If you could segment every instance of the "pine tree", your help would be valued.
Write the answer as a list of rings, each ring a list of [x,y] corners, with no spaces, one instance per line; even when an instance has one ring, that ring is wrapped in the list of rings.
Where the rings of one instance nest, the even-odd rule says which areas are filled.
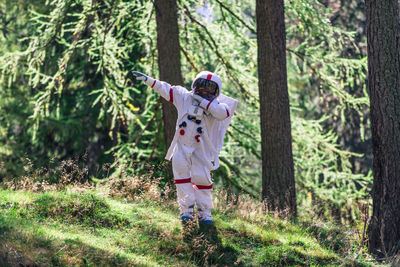
[[[266,203],[268,210],[282,212],[288,212],[291,216],[295,217],[297,212],[292,151],[292,142],[286,65],[286,40],[284,18],[284,7],[283,0],[275,0],[267,1],[257,0],[256,5],[258,52],[258,65],[260,104],[261,126],[262,150],[262,176],[263,184],[262,196]]]
[[[394,255],[399,252],[400,245],[400,130],[400,44],[398,40],[400,35],[400,28],[398,14],[398,0],[379,1],[375,0],[366,0],[367,22],[368,68],[368,89],[370,96],[372,140],[373,144],[373,174],[374,178],[373,189],[373,212],[371,220],[369,238],[369,248],[371,252],[379,257],[384,257]]]
[[[166,1],[160,0],[156,0],[154,3],[156,12],[157,30],[158,63],[160,75],[160,80],[165,81],[173,85],[182,85],[183,81],[181,73],[179,33],[177,18],[177,6],[175,0],[170,0]],[[168,147],[174,137],[177,114],[175,107],[170,103],[163,99],[162,100],[163,114],[165,141]]]

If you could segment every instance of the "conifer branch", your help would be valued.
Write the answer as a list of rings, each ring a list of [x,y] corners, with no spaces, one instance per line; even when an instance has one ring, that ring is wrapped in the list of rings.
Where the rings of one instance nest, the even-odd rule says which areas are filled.
[[[37,47],[37,49],[46,49],[49,45],[53,43],[59,34],[61,30],[65,19],[70,7],[71,7],[73,1],[71,0],[72,1],[67,1],[67,2],[62,13],[62,14],[56,24],[54,32],[50,39],[41,47]],[[35,49],[34,51],[31,52],[35,52]]]
[[[7,31],[11,32],[16,35],[19,37],[17,38],[24,38],[28,36],[21,34],[16,30],[9,27],[8,26],[8,25],[11,20],[11,19],[9,20],[4,22],[0,24],[0,28],[4,28],[2,29],[1,29],[5,37],[7,37]],[[5,16],[3,12],[0,9],[0,17],[4,17]]]
[[[155,47],[154,42],[150,34],[148,34],[145,36],[149,39],[150,43],[149,48],[150,46],[151,54],[151,71],[150,75],[151,75],[155,76],[155,72],[154,70],[156,69],[155,66],[156,59],[155,58],[156,53],[153,51],[156,49],[152,49]],[[154,13],[155,15],[155,8],[156,8],[153,0],[152,1],[152,7],[145,23],[145,24],[147,27],[147,32],[150,33],[151,31],[150,26],[150,22],[153,16]]]
[[[230,124],[231,129],[232,128],[239,133],[244,135],[250,139],[256,142],[259,142],[259,140],[257,140],[254,136],[239,129],[232,124]]]
[[[223,64],[229,77],[233,81],[239,86],[240,90],[240,91],[243,95],[245,100],[252,99],[254,103],[251,103],[257,107],[258,107],[258,105],[257,98],[250,93],[246,89],[241,83],[233,74],[232,72],[234,69],[231,65],[222,55],[219,50],[219,47],[211,34],[208,30],[206,26],[205,26],[193,17],[188,8],[186,5],[183,5],[186,14],[187,14],[191,21],[201,26],[204,30],[207,36],[206,38],[201,32],[200,32],[198,28],[196,28],[197,33],[198,33],[200,38],[214,51],[218,58]],[[210,42],[209,40],[211,40],[211,44]]]
[[[221,157],[220,160],[226,164],[230,169],[232,169],[235,174],[239,177],[243,176],[242,175],[240,168],[237,166],[228,161],[225,157]],[[255,184],[251,184],[243,180],[242,181],[246,186],[255,190],[256,192],[257,190],[254,185]]]
[[[161,103],[161,99],[159,98],[155,106],[154,107],[154,113],[152,117],[146,124],[143,128],[141,132],[137,137],[133,144],[136,145],[138,144],[142,137],[143,137],[144,133],[152,122],[153,122],[157,115],[157,113]]]
[[[115,23],[110,23],[110,17],[112,17],[112,13],[114,8],[115,2],[115,0],[113,0],[112,3],[109,16],[107,16],[106,23],[105,21],[104,28],[102,44],[102,50],[101,54],[102,58],[102,63],[101,65],[103,66],[104,55],[105,47],[106,37],[109,31],[111,30],[112,26]]]
[[[185,56],[188,61],[193,68],[194,68],[196,72],[200,72],[200,71],[195,65],[195,64],[190,58],[186,50],[181,47],[183,46],[180,46],[180,49]]]
[[[256,34],[257,34],[256,30],[250,26],[245,22],[237,15],[226,6],[220,1],[219,0],[215,0],[222,8],[226,10],[234,17],[242,23],[242,25],[249,29],[251,33]]]
[[[151,161],[153,157],[154,153],[156,150],[158,143],[157,138],[155,138],[155,142],[154,142],[152,147],[152,151],[149,157],[149,161]],[[161,134],[162,130],[162,120],[159,120],[158,123],[157,131],[155,136],[159,136]],[[154,113],[157,114],[157,113],[159,106],[157,107],[155,107]],[[160,101],[160,99],[159,99],[157,104],[155,105],[159,105]]]
[[[240,191],[249,195],[256,199],[260,198],[257,195],[243,187],[236,181],[227,175],[222,175],[222,178],[226,180],[232,186]],[[223,157],[221,157],[220,160],[224,163],[230,168],[240,177],[240,170],[233,166],[228,160]],[[246,184],[247,186],[252,187],[251,185],[247,184]]]
[[[63,78],[63,74],[65,73],[69,62],[78,44],[81,39],[82,35],[86,30],[88,28],[90,19],[91,17],[90,15],[86,15],[84,20],[80,23],[77,24],[77,28],[73,35],[73,41],[71,45],[64,55],[61,61],[58,72],[54,76],[53,80],[57,82],[61,85],[64,83],[65,79]],[[59,92],[60,95],[63,87],[64,86],[61,86]]]
[[[227,132],[229,136],[231,136],[234,140],[238,142],[240,146],[245,148],[249,150],[250,150],[251,153],[255,156],[256,156],[256,158],[260,160],[262,159],[261,157],[255,148],[251,146],[244,144],[241,140],[241,139],[236,137],[228,130]]]

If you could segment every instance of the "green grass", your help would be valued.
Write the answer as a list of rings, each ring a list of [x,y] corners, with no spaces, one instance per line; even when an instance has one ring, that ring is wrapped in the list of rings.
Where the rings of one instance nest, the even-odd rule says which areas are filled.
[[[375,264],[366,259],[363,253],[356,253],[347,236],[336,228],[291,223],[263,215],[247,218],[233,211],[221,210],[214,211],[215,227],[200,229],[195,225],[182,227],[175,202],[170,201],[156,202],[144,199],[128,202],[122,199],[107,198],[101,190],[73,190],[36,193],[0,189],[0,266],[26,265],[65,266],[79,265],[86,266],[188,266],[208,265],[238,266],[371,266]]]

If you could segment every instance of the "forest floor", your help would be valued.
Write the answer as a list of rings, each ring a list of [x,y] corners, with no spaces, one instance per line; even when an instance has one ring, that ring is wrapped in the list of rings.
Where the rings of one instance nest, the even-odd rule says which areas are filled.
[[[322,223],[297,223],[281,220],[273,216],[259,214],[250,204],[245,212],[243,204],[240,209],[221,201],[215,205],[214,213],[215,227],[199,228],[197,224],[182,226],[179,217],[179,212],[175,201],[154,197],[147,193],[136,197],[127,198],[117,194],[113,194],[103,186],[68,186],[62,189],[34,190],[8,189],[0,188],[0,266],[166,266],[351,266],[377,266],[360,244],[360,237],[347,228],[332,226]]]

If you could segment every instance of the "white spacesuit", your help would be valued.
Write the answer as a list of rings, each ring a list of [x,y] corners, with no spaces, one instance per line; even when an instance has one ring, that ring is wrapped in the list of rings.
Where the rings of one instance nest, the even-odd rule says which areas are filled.
[[[165,82],[155,80],[141,73],[133,72],[137,79],[144,80],[146,84],[158,92],[168,101],[174,104],[178,112],[178,117],[176,125],[176,133],[165,158],[172,161],[173,171],[181,213],[182,221],[192,220],[194,215],[194,206],[197,210],[199,222],[205,224],[213,224],[211,217],[212,200],[211,195],[212,183],[210,171],[218,168],[219,164],[218,156],[223,144],[224,135],[237,106],[237,100],[221,94],[221,80],[216,74],[206,71],[202,71],[196,77],[192,84],[192,92],[180,86],[172,86]]]

